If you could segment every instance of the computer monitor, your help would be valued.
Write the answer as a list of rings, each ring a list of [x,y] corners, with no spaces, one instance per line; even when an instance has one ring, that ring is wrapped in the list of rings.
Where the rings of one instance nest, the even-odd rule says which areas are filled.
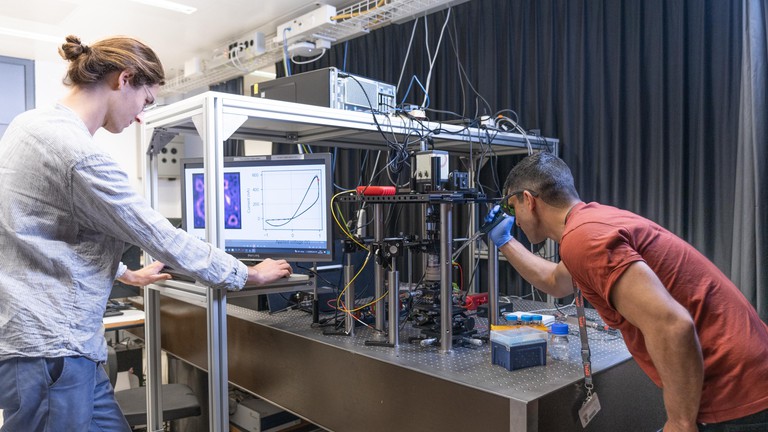
[[[223,178],[224,196],[224,237],[225,251],[241,260],[258,260],[267,258],[284,259],[297,262],[327,262],[333,259],[333,243],[329,208],[332,191],[331,156],[327,153],[318,154],[232,157],[225,158]],[[189,233],[205,241],[205,184],[203,159],[182,159],[182,227]]]

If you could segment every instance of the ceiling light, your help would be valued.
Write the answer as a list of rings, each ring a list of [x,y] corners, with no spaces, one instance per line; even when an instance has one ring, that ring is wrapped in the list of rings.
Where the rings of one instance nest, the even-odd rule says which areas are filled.
[[[64,36],[56,36],[22,30],[20,30],[4,27],[0,27],[0,35],[3,35],[21,38],[38,40],[39,41],[55,43],[64,43]]]
[[[197,11],[197,8],[187,5],[166,0],[132,0],[132,1],[148,5],[173,11],[187,14],[191,14]]]

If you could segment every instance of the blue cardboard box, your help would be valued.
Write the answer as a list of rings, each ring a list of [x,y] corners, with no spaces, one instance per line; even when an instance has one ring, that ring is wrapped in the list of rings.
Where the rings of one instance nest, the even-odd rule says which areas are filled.
[[[536,339],[509,346],[503,343],[491,341],[492,355],[492,364],[504,367],[509,371],[529,367],[546,365],[546,356],[547,344],[546,340],[540,339]]]

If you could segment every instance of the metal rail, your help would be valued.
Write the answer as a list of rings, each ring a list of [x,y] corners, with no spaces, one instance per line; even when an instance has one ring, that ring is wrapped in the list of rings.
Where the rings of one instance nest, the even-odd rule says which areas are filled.
[[[395,23],[404,22],[468,0],[364,0],[338,11],[334,21],[318,28],[314,35],[337,43],[367,33],[371,30]],[[185,77],[183,71],[177,76],[169,78],[159,92],[160,96],[183,93],[229,80],[255,71],[274,64],[282,59],[283,44],[274,41],[278,34],[265,35],[265,52],[257,55],[246,51],[241,57],[204,60],[204,72],[198,76]]]

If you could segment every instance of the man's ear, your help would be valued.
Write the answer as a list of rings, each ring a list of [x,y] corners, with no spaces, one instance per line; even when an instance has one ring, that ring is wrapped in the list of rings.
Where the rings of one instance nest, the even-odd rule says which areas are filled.
[[[133,73],[127,70],[124,70],[118,74],[117,85],[117,89],[121,90],[130,86],[133,77]]]
[[[536,201],[532,195],[529,191],[525,190],[523,192],[525,199],[525,205],[532,211],[536,206]]]

